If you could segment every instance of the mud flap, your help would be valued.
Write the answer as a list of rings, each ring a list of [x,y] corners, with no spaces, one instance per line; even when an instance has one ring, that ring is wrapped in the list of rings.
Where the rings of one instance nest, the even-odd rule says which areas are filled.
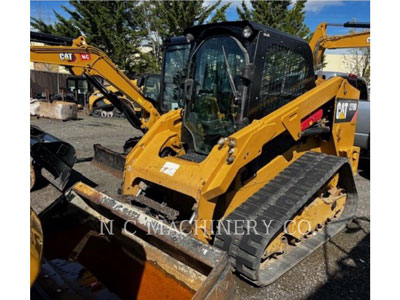
[[[42,176],[62,192],[67,184],[71,174],[73,166],[76,160],[75,150],[73,146],[45,132],[36,126],[31,126],[30,145],[30,153],[35,169],[40,170]]]

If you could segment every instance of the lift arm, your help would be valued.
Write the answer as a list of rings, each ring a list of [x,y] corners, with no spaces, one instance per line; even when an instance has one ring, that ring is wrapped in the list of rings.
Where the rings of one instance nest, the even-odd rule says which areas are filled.
[[[151,102],[144,97],[140,89],[134,85],[124,73],[118,69],[108,56],[102,51],[92,46],[88,45],[84,37],[81,36],[71,41],[68,46],[68,38],[63,38],[54,40],[53,45],[37,46],[31,44],[30,53],[30,58],[32,62],[37,62],[61,65],[69,68],[72,73],[77,76],[84,74],[111,102],[116,107],[125,114],[131,124],[135,127],[144,131],[150,128],[160,116],[159,112]],[[118,98],[115,94],[110,94],[99,81],[94,78],[97,75],[105,79],[129,99]],[[141,120],[135,114],[133,103],[139,105],[144,111]],[[50,35],[39,34],[42,36],[50,37]],[[34,41],[39,39],[31,38]]]
[[[314,66],[318,66],[321,62],[322,57],[326,49],[353,48],[363,48],[370,47],[370,31],[356,32],[343,35],[327,36],[326,30],[328,25],[334,26],[338,26],[358,28],[370,28],[369,24],[363,23],[347,23],[339,25],[340,24],[328,24],[324,22],[318,25],[309,43],[313,54],[313,60]]]

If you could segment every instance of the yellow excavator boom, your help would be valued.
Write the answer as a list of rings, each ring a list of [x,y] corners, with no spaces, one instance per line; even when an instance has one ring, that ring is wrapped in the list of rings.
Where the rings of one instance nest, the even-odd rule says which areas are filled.
[[[134,102],[143,109],[144,113],[140,121],[142,123],[137,122],[136,127],[140,126],[143,130],[149,129],[156,121],[160,115],[158,111],[151,102],[146,99],[139,88],[131,82],[129,78],[118,68],[104,52],[94,47],[87,44],[85,37],[81,36],[73,40],[71,46],[60,45],[54,46],[39,46],[31,45],[30,52],[30,58],[32,62],[37,62],[61,65],[69,68],[74,75],[79,76],[85,73],[88,77],[99,76],[105,79],[127,97],[126,102],[117,104],[117,108],[124,107],[128,107],[134,112]]]
[[[318,25],[309,43],[311,49],[313,54],[313,58],[314,66],[317,66],[321,63],[322,57],[326,49],[332,49],[355,48],[365,48],[370,47],[370,31],[355,32],[343,35],[339,35],[327,36],[327,28],[329,24],[324,22]],[[348,27],[352,27],[350,22]]]

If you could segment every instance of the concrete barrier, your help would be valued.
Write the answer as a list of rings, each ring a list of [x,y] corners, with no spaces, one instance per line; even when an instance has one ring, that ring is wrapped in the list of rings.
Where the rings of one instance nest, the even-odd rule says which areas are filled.
[[[52,103],[43,101],[40,101],[39,112],[39,116],[41,117],[45,117],[55,119],[65,120],[72,119],[77,119],[77,106],[75,103],[59,101],[53,101]]]

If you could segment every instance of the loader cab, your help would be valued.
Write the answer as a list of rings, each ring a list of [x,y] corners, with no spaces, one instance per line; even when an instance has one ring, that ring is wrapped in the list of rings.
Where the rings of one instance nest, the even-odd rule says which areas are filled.
[[[92,85],[85,77],[81,76],[71,76],[67,78],[66,83],[67,94],[71,94],[73,98],[76,103],[81,105],[84,106],[88,99],[90,94],[93,93],[94,89]]]
[[[160,75],[158,74],[143,74],[137,78],[137,86],[139,86],[143,91],[144,96],[148,99],[152,99],[150,100],[155,101],[158,99],[160,92]]]
[[[160,106],[162,113],[165,113],[171,110],[182,108],[184,105],[183,86],[186,75],[187,65],[190,51],[192,43],[183,36],[176,37],[172,37],[165,39],[163,43],[164,47],[163,62],[161,78],[161,88],[158,100],[159,100]]]
[[[312,55],[309,45],[304,41],[298,38],[252,22],[241,21],[239,22],[227,22],[203,25],[190,28],[185,31],[186,38],[193,41],[193,45],[190,55],[188,66],[188,72],[184,87],[185,105],[182,137],[188,146],[188,152],[194,152],[203,155],[207,155],[221,137],[227,137],[246,126],[254,120],[260,119],[288,103],[315,86]]]

